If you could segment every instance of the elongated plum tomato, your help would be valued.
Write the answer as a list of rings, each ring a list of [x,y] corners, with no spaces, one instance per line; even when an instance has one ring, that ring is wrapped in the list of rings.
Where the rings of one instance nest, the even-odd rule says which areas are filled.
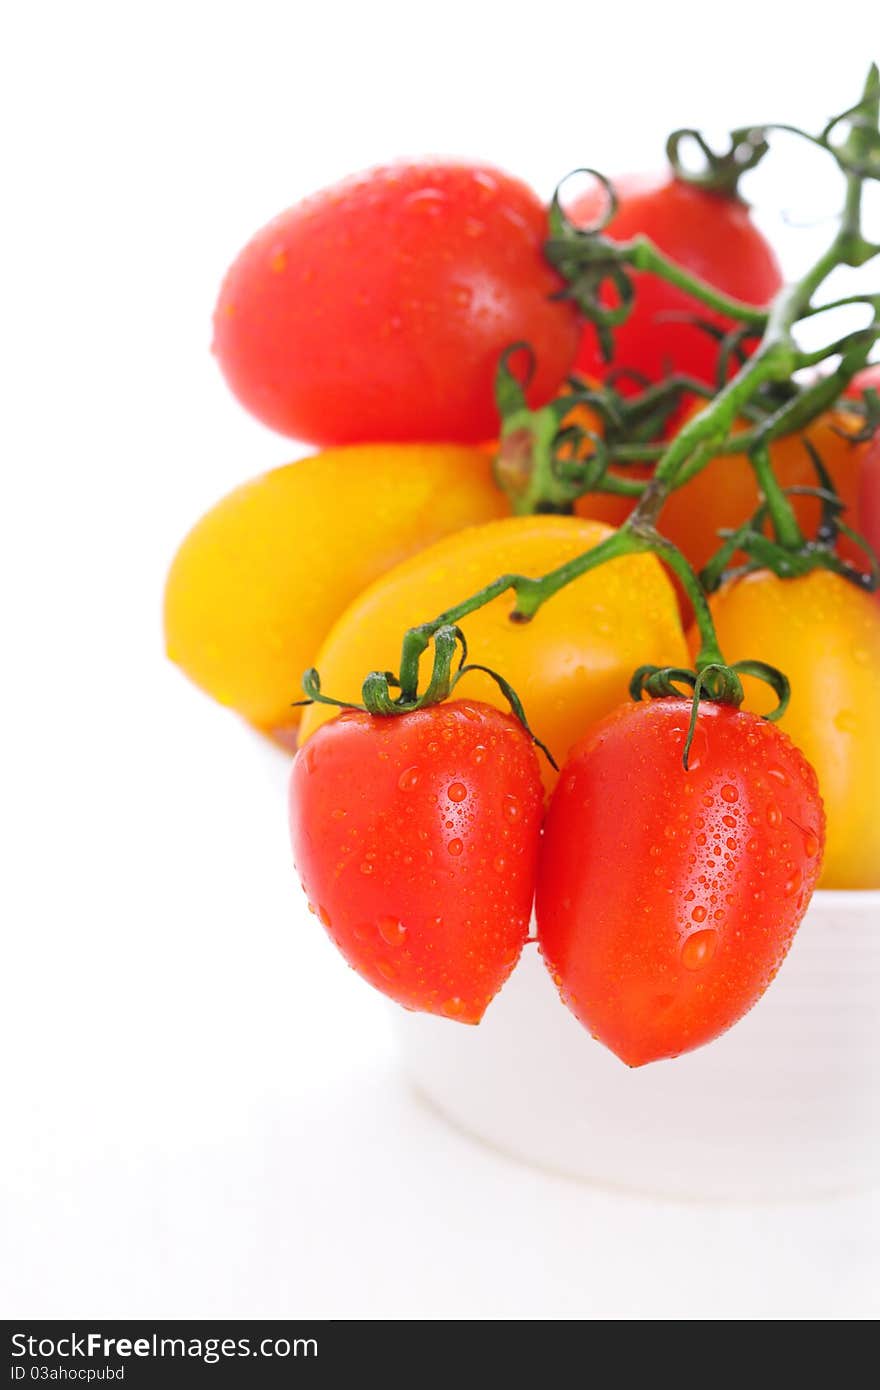
[[[539,860],[536,907],[540,948],[565,1003],[594,1036],[631,1067],[679,1055],[718,1037],[758,1001],[784,959],[819,875],[825,822],[814,771],[778,727],[732,707],[701,704],[687,772],[681,764],[691,701],[668,699],[620,707],[573,749],[550,803]]]
[[[378,167],[318,193],[277,217],[245,247],[226,274],[214,316],[214,352],[233,392],[261,421],[282,433],[323,445],[381,440],[478,442],[490,438],[498,426],[493,390],[498,357],[512,342],[527,339],[536,353],[537,369],[529,397],[537,405],[554,394],[572,363],[580,332],[573,304],[551,298],[563,284],[543,257],[548,215],[529,187],[491,167],[434,161]]]
[[[815,767],[827,816],[827,844],[821,884],[822,889],[867,889],[880,887],[880,816],[876,810],[880,778],[880,724],[878,698],[880,671],[880,603],[839,575],[819,570],[797,579],[783,579],[763,570],[723,587],[710,601],[722,651],[729,662],[749,658],[770,662],[785,672],[791,684],[791,703],[780,723]],[[759,713],[767,713],[775,698],[763,683],[744,676],[745,706]],[[691,633],[692,650],[698,635]]]
[[[737,198],[696,188],[668,175],[649,176],[625,175],[613,180],[620,205],[604,233],[618,242],[645,235],[672,260],[729,296],[759,307],[768,304],[781,288],[782,278],[774,253],[752,221],[746,204]],[[624,323],[614,329],[614,360],[609,364],[602,359],[594,326],[586,324],[575,364],[579,373],[603,377],[613,368],[625,367],[657,380],[671,372],[684,373],[714,384],[718,361],[718,342],[685,316],[689,316],[729,330],[731,322],[657,276],[638,272],[633,278],[636,296],[632,311]],[[597,183],[572,202],[568,213],[579,226],[594,223],[603,213],[607,195]]]
[[[399,561],[450,532],[504,515],[508,507],[492,481],[490,461],[481,451],[453,446],[377,445],[328,451],[257,477],[222,499],[191,529],[174,558],[166,583],[164,621],[168,654],[195,684],[261,729],[285,732],[297,724],[300,712],[290,704],[301,697],[301,679],[335,619],[366,585]]]
[[[664,504],[659,524],[664,534],[678,545],[697,569],[702,568],[721,545],[721,528],[735,529],[756,513],[761,500],[752,465],[744,453],[718,456],[684,486],[672,493]],[[819,481],[808,443],[818,452],[844,505],[843,519],[851,526],[858,528],[860,480],[871,445],[852,439],[862,423],[858,417],[842,408],[824,413],[803,432],[781,437],[769,446],[773,472],[783,488],[817,488]],[[807,536],[814,537],[820,520],[821,504],[815,497],[795,495],[790,499],[799,523]],[[861,567],[865,567],[864,552],[845,536],[840,536],[839,553]],[[739,421],[735,433],[749,428],[747,422]]]
[[[476,1024],[516,964],[528,933],[543,796],[535,751],[522,726],[510,716],[478,702],[455,701],[402,716],[376,718],[358,711],[345,712],[321,728],[295,758],[290,783],[290,820],[294,859],[309,901],[349,964],[379,990],[406,1007]]]
[[[580,577],[548,600],[528,624],[510,622],[516,599],[507,593],[463,619],[460,624],[468,642],[472,660],[503,673],[520,696],[531,726],[559,761],[592,724],[625,698],[633,670],[642,662],[681,665],[686,651],[674,591],[657,558],[647,554],[618,558]],[[364,676],[371,670],[398,670],[402,637],[408,628],[431,619],[511,571],[538,577],[595,546],[612,532],[600,523],[569,516],[541,515],[508,519],[463,531],[429,548],[388,572],[355,600],[336,623],[315,660],[327,694],[358,702]],[[505,708],[506,702],[490,678],[477,671],[465,675],[456,690],[463,696]],[[332,713],[326,706],[314,705],[305,711],[299,735],[304,742]],[[549,787],[556,778],[545,759],[541,770]]]

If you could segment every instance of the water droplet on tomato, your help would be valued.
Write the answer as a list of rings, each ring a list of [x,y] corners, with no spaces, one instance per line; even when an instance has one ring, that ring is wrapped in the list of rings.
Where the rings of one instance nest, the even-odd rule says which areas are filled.
[[[360,872],[364,875],[369,876],[374,872],[374,868],[373,864],[367,861],[363,861],[360,865]]]
[[[382,916],[377,923],[377,930],[384,941],[391,946],[399,945],[404,939],[406,935],[406,929],[402,922],[392,916]]]
[[[493,868],[497,873],[502,874],[504,873],[507,867],[507,861],[501,854],[493,860]]]
[[[730,804],[735,803],[739,798],[739,793],[737,788],[733,784],[727,783],[722,786],[720,793],[722,800]]]
[[[706,762],[709,750],[708,739],[706,732],[702,725],[698,723],[695,729],[688,756],[688,772],[697,770]]]
[[[819,852],[820,846],[820,841],[818,836],[812,831],[806,829],[803,833],[804,850],[807,856],[811,858],[816,856]]]
[[[450,800],[456,803],[460,803],[466,799],[468,794],[466,786],[460,782],[454,782],[448,787],[447,794]]]
[[[399,788],[403,791],[408,791],[414,789],[418,783],[419,779],[419,768],[414,765],[405,769],[400,775],[398,782]]]
[[[706,917],[706,908],[701,905],[697,905],[692,911],[691,916],[693,920],[699,923],[703,922]]]
[[[478,764],[482,763],[485,759],[487,755],[487,749],[482,745],[476,745],[473,749],[471,755],[473,761]]]
[[[765,815],[768,825],[774,828],[778,827],[782,822],[782,814],[779,808],[775,803],[772,802],[767,806]]]
[[[403,201],[404,206],[434,216],[441,213],[447,200],[444,191],[436,188],[427,187],[418,189],[406,195]]]
[[[514,821],[519,817],[520,811],[520,804],[518,798],[511,794],[505,795],[503,806],[503,812],[507,819]]]
[[[316,913],[324,926],[329,929],[332,925],[330,916],[325,907],[320,904]]]
[[[713,929],[709,928],[694,933],[685,941],[681,951],[681,960],[684,968],[690,971],[699,970],[709,963],[714,955],[717,944],[717,932]]]
[[[462,840],[458,838],[454,838],[447,844],[448,853],[455,857],[460,856],[463,850],[463,844]]]
[[[781,785],[788,786],[788,778],[784,771],[777,766],[772,766],[767,768],[767,775],[771,777]]]
[[[446,1000],[441,1006],[443,1014],[451,1018],[456,1018],[461,1016],[465,1008],[464,1000],[456,996]]]

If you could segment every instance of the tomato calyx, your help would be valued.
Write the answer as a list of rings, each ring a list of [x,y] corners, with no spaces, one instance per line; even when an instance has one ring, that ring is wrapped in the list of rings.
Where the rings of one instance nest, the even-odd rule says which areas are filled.
[[[666,143],[666,154],[676,179],[691,186],[711,192],[739,198],[738,182],[744,174],[758,165],[770,148],[766,128],[745,126],[731,131],[729,150],[720,154],[711,148],[699,130],[688,128],[679,129],[671,133]],[[682,158],[681,149],[686,144],[696,147],[704,161],[702,168],[695,171],[687,167]]]
[[[731,664],[714,661],[698,662],[697,669],[643,665],[633,675],[629,688],[630,698],[639,703],[646,694],[651,699],[680,698],[689,691],[692,696],[691,714],[682,756],[683,770],[688,771],[688,762],[701,701],[739,708],[745,698],[740,676],[747,675],[763,681],[772,688],[777,697],[777,706],[763,717],[772,723],[781,719],[789,705],[791,691],[788,679],[779,669],[762,661],[744,660]]]
[[[493,680],[507,700],[510,710],[534,744],[544,754],[555,771],[558,766],[549,750],[530,727],[520,698],[510,683],[498,672],[484,665],[469,661],[466,638],[460,627],[450,623],[437,626],[423,642],[421,630],[415,629],[407,637],[415,636],[415,643],[404,642],[400,677],[389,671],[373,671],[365,677],[362,687],[362,703],[339,700],[322,692],[319,671],[310,667],[301,680],[307,699],[293,702],[297,707],[317,703],[359,711],[381,718],[405,715],[441,703],[449,698],[460,680],[469,673],[480,672]],[[433,641],[433,659],[430,677],[422,693],[418,693],[419,657]]]

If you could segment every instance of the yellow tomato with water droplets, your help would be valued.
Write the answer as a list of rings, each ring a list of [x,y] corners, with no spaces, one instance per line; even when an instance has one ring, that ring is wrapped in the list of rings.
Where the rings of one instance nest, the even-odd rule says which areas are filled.
[[[827,889],[868,889],[880,887],[880,612],[876,599],[836,574],[819,570],[797,579],[784,580],[762,570],[725,586],[710,600],[721,648],[727,661],[764,660],[784,671],[791,684],[791,703],[780,723],[815,768],[827,815],[827,837],[821,887]],[[775,697],[767,685],[745,676],[745,707],[763,715],[775,705]]]
[[[490,459],[478,449],[446,445],[384,445],[336,448],[261,475],[226,496],[201,519],[184,540],[172,563],[165,592],[165,630],[168,655],[198,686],[260,728],[277,733],[298,723],[299,712],[290,703],[302,697],[301,680],[333,622],[363,588],[394,564],[449,533],[506,514],[510,509],[493,482]]]
[[[633,669],[644,663],[681,665],[688,655],[673,588],[655,556],[644,554],[618,558],[582,576],[552,597],[526,625],[509,621],[516,599],[509,592],[461,620],[472,660],[498,671],[510,682],[522,700],[531,727],[561,764],[571,745],[626,696]],[[541,515],[501,520],[460,532],[434,545],[384,575],[350,605],[329,634],[316,659],[324,691],[335,698],[359,701],[363,678],[372,670],[399,670],[401,641],[408,628],[432,619],[506,573],[515,572],[537,578],[596,545],[612,531],[600,522],[569,516]],[[504,697],[489,676],[469,672],[454,690],[456,699],[475,699],[506,709]],[[314,705],[306,710],[301,727],[301,743],[336,712],[331,706]],[[547,785],[555,780],[545,759],[541,759]],[[425,654],[422,668],[427,676],[430,653]]]

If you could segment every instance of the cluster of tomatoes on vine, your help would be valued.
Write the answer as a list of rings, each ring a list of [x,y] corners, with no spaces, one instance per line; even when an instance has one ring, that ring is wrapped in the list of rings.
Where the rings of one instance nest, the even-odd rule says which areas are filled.
[[[780,966],[815,887],[880,887],[880,843],[873,803],[880,771],[875,685],[880,669],[880,616],[863,542],[880,543],[879,368],[866,368],[805,424],[770,440],[770,466],[804,543],[780,566],[761,566],[762,537],[779,552],[753,459],[727,444],[662,501],[661,532],[704,582],[693,628],[693,594],[665,572],[654,546],[624,548],[601,569],[578,565],[623,526],[651,483],[655,460],[760,345],[723,310],[726,304],[765,308],[783,288],[777,260],[734,187],[702,187],[677,171],[653,178],[615,177],[611,219],[603,180],[567,205],[566,222],[627,246],[646,240],[685,274],[670,279],[639,268],[568,271],[548,210],[525,184],[489,166],[430,160],[378,168],[303,201],[257,233],[226,274],[215,314],[215,354],[234,393],[265,425],[324,451],[248,484],[214,508],[185,541],[170,574],[165,610],[169,652],[198,684],[281,743],[302,744],[291,769],[290,812],[295,862],[312,907],[341,951],[366,980],[405,1007],[476,1024],[521,957],[535,906],[539,947],[563,1000],[589,1030],[631,1066],[681,1053],[717,1037],[758,1000]],[[779,383],[757,393],[732,426],[746,438],[799,390]],[[757,678],[778,667],[789,677],[778,687],[780,723],[765,719],[774,701]],[[529,376],[514,374],[512,344],[528,344]],[[689,292],[691,275],[718,291],[718,306]],[[310,702],[301,717],[296,688],[303,668]],[[719,642],[718,660],[707,655],[706,622]],[[547,572],[563,576],[551,594],[539,589]]]

